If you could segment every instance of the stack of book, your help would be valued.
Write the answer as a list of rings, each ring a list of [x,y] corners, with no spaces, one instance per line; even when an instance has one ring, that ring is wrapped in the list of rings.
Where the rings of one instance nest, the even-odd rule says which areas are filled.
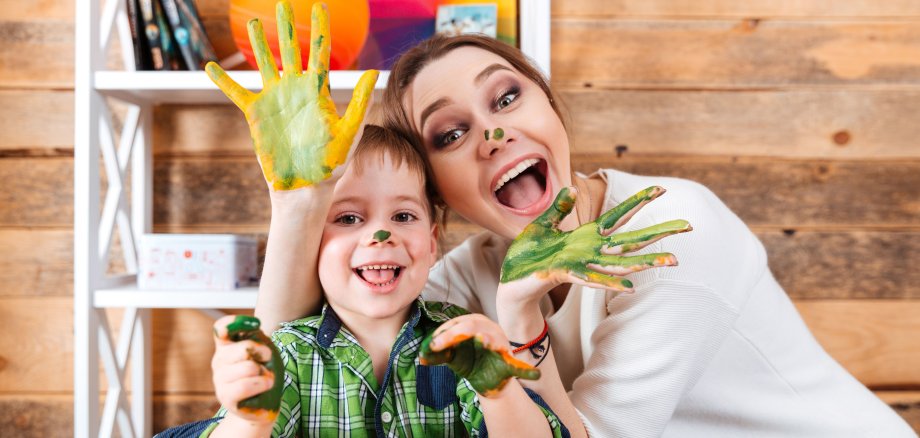
[[[132,34],[136,70],[202,70],[207,62],[218,60],[206,33],[193,0],[125,0]]]

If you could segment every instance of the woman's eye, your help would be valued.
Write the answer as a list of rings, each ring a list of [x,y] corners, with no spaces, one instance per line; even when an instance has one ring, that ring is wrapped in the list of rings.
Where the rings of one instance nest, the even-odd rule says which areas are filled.
[[[336,222],[340,223],[344,225],[352,225],[360,223],[361,219],[357,215],[351,214],[344,214],[336,217]]]
[[[402,212],[394,215],[392,219],[397,222],[410,222],[417,219],[417,218],[414,214],[406,212]]]
[[[446,131],[438,135],[435,139],[434,143],[435,147],[440,149],[448,146],[456,142],[463,136],[464,132],[462,129],[451,129],[453,130]]]
[[[516,100],[520,93],[519,88],[515,87],[502,94],[495,103],[495,109],[500,110],[510,105]]]

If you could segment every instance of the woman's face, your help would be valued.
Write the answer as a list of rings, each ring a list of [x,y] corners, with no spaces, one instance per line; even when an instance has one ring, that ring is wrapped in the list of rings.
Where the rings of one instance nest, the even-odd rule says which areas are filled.
[[[420,71],[406,92],[405,101],[414,124],[426,147],[438,189],[450,207],[469,220],[492,231],[509,238],[515,237],[537,216],[550,206],[557,192],[563,187],[571,184],[569,145],[563,125],[539,86],[514,69],[506,60],[491,52],[473,47],[461,47],[430,63]]]

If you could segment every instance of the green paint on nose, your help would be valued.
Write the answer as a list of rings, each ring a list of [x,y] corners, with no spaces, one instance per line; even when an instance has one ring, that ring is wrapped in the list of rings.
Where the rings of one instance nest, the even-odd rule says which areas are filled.
[[[500,140],[504,137],[503,136],[504,133],[502,128],[496,128],[493,132],[493,138],[496,140]]]
[[[485,130],[484,133],[485,140],[488,141],[489,139],[489,130]]]
[[[373,236],[376,241],[381,242],[385,241],[387,239],[391,236],[391,233],[387,231],[383,230],[377,230],[379,231],[375,232]]]

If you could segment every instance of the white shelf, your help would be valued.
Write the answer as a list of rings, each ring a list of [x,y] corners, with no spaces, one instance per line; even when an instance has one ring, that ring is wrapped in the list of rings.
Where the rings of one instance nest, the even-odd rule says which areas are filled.
[[[96,290],[94,296],[94,308],[169,308],[206,309],[251,309],[255,307],[258,290],[257,286],[230,290],[142,290],[134,286],[122,287]]]
[[[103,94],[134,103],[180,103],[185,104],[230,103],[229,99],[216,87],[204,71],[97,71],[94,75],[94,88]],[[342,70],[330,72],[330,85],[334,100],[347,102],[363,71]],[[228,71],[229,76],[242,86],[252,91],[262,90],[262,80],[258,71]],[[375,88],[379,94],[385,86],[389,72],[382,71],[377,81]]]

